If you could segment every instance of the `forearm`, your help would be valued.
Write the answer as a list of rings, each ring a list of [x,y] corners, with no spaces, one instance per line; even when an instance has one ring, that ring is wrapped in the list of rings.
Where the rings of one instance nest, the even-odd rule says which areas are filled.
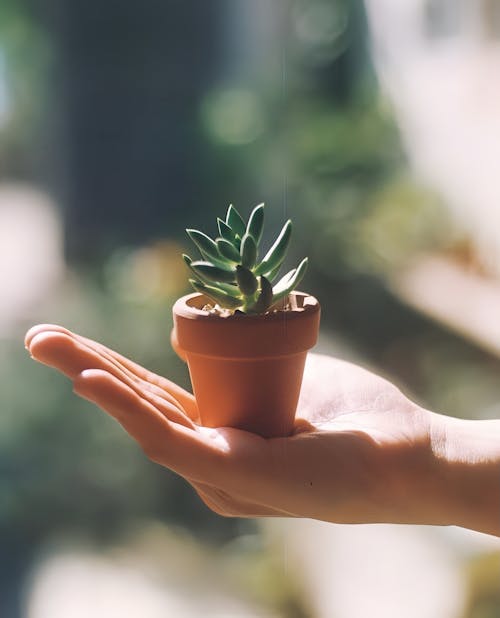
[[[449,515],[449,523],[494,535],[500,536],[500,420],[486,420],[482,421],[464,420],[441,416],[437,417],[432,434],[433,450],[439,463],[444,505]]]

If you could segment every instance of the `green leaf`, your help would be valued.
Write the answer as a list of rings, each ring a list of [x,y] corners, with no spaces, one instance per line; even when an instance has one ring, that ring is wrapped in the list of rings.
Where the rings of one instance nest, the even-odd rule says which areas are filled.
[[[217,238],[216,242],[219,253],[225,258],[235,263],[239,263],[241,259],[240,254],[233,244],[224,238]]]
[[[269,272],[266,272],[262,274],[271,282],[274,280],[280,270],[282,266],[282,262]]]
[[[217,217],[217,221],[219,232],[221,237],[225,239],[229,242],[233,243],[235,235],[231,228],[222,219],[218,218]]]
[[[184,261],[190,270],[192,274],[198,278],[199,279],[201,279],[201,276],[193,269],[191,265],[193,261],[187,254],[183,254],[182,257]]]
[[[257,247],[254,239],[252,235],[246,233],[242,239],[240,251],[241,259],[241,264],[247,268],[250,269],[254,268],[256,262],[257,256]]]
[[[242,297],[241,292],[238,286],[236,285],[221,282],[217,282],[216,286],[211,287],[216,287],[234,298],[240,299],[240,302],[242,302]]]
[[[288,220],[283,227],[278,237],[262,261],[254,271],[256,275],[260,275],[271,272],[281,264],[285,258],[290,240],[292,228],[292,224],[290,220]]]
[[[231,205],[230,205],[227,212],[226,219],[226,224],[231,228],[233,232],[241,237],[245,234],[246,228],[245,222],[237,210]]]
[[[212,239],[202,232],[192,229],[187,229],[186,231],[189,236],[198,248],[204,257],[208,258],[212,258],[216,259],[221,260],[221,256],[219,253],[216,243]]]
[[[203,284],[194,280],[190,280],[191,284],[196,291],[203,294],[222,307],[233,310],[241,306],[241,300],[235,298],[227,294],[221,290],[213,286]]]
[[[248,225],[247,223],[246,233],[251,235],[254,239],[257,246],[259,245],[262,236],[264,220],[264,204],[260,204],[254,208],[249,218]]]
[[[283,298],[285,298],[291,291],[295,289],[302,279],[307,269],[308,258],[304,258],[297,268],[291,271],[284,276],[273,289],[273,298],[272,303],[274,304]]]
[[[246,296],[253,296],[257,290],[258,286],[258,280],[250,270],[240,265],[236,266],[236,279],[238,286],[242,293]]]
[[[240,299],[240,302],[242,302],[242,297],[240,289],[237,285],[220,282],[217,282],[216,286],[211,287],[216,287],[234,298]]]
[[[217,287],[231,296],[235,298],[241,298],[241,293],[239,289],[236,285],[221,282],[217,282]],[[192,261],[190,257],[184,254],[183,257],[184,260],[191,272],[198,282],[205,283],[210,285],[211,280],[204,276],[199,272],[194,269],[191,265]]]
[[[288,272],[275,284],[274,289],[276,291],[280,291],[280,290],[285,288],[290,280],[295,274],[298,268],[294,268]]]
[[[206,261],[195,261],[191,263],[191,267],[199,278],[213,282],[220,282],[231,283],[235,282],[235,269],[230,269],[222,268]]]

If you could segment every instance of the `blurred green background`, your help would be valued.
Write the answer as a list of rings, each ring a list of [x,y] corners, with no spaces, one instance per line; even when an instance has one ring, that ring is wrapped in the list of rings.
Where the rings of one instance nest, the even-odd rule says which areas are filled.
[[[193,226],[213,232],[213,222],[231,202],[246,215],[255,204],[265,201],[270,235],[290,216],[295,224],[290,261],[307,254],[311,264],[304,285],[323,305],[322,350],[358,359],[389,376],[430,409],[457,416],[499,416],[499,359],[404,305],[388,288],[391,276],[423,251],[451,252],[462,236],[438,197],[414,177],[407,162],[391,108],[376,83],[364,6],[359,0],[275,0],[271,2],[236,0],[123,2],[4,0],[0,5],[0,237],[4,239],[0,331],[0,617],[56,618],[29,600],[45,557],[73,547],[100,554],[121,547],[139,555],[154,544],[187,564],[184,580],[216,567],[228,595],[247,602],[251,616],[317,616],[269,533],[251,521],[223,519],[206,510],[183,481],[149,462],[113,422],[73,396],[69,382],[31,361],[22,347],[23,332],[35,322],[55,322],[105,343],[152,369],[188,386],[187,370],[168,347],[172,302],[189,288],[180,255],[187,243],[184,228]],[[487,550],[456,562],[465,579],[463,618],[492,617],[500,614],[497,553]],[[239,608],[209,615],[244,616]]]

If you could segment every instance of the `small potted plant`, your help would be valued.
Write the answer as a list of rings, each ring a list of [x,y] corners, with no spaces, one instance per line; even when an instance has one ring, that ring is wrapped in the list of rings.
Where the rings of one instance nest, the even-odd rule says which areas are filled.
[[[250,431],[266,437],[285,436],[292,432],[307,351],[315,345],[319,328],[320,308],[318,301],[306,293],[294,291],[302,279],[307,267],[307,258],[273,284],[286,257],[292,230],[291,220],[286,222],[275,242],[263,257],[259,255],[264,219],[264,204],[254,207],[247,223],[233,206],[229,206],[225,220],[217,219],[219,236],[214,240],[199,230],[188,229],[187,233],[198,249],[202,259],[194,261],[185,254],[183,258],[192,276],[190,282],[196,292],[178,299],[173,308],[174,322],[172,342],[179,355],[187,361],[202,425],[210,427],[230,426]]]

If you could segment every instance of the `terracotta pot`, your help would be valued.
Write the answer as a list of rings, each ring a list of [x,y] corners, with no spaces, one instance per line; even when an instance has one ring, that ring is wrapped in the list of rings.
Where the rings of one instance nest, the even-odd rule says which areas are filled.
[[[307,351],[317,342],[320,317],[320,304],[313,296],[293,291],[298,309],[255,316],[238,313],[225,317],[212,314],[202,308],[208,301],[203,295],[195,293],[180,298],[173,307],[174,321],[173,344],[180,356],[187,361],[194,392],[199,407],[201,424],[210,427],[234,427],[257,433],[265,437],[285,436],[292,433]]]

